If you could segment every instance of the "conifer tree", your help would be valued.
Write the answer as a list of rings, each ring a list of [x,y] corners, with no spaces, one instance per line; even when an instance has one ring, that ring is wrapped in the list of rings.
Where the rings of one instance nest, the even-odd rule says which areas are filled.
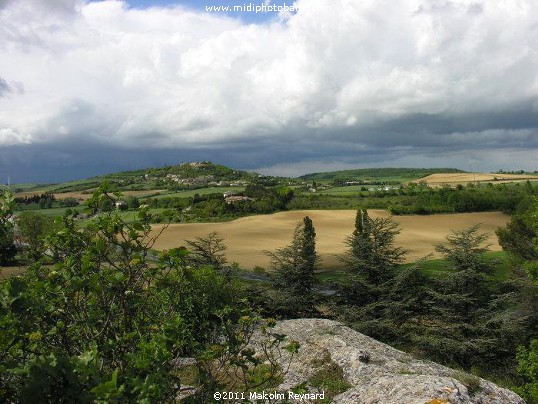
[[[400,231],[396,222],[389,218],[370,218],[366,210],[358,209],[355,221],[355,228],[351,236],[347,239],[348,253],[340,259],[349,267],[349,274],[345,277],[345,281],[338,285],[336,310],[341,318],[354,324],[355,328],[366,334],[386,341],[393,340],[393,334],[397,333],[402,323],[393,309],[399,307],[409,314],[403,321],[413,316],[413,312],[422,310],[422,307],[415,310],[413,306],[420,301],[411,296],[403,298],[401,293],[393,293],[393,289],[397,289],[407,291],[406,286],[416,280],[421,280],[418,270],[403,272],[397,270],[402,262],[405,251],[399,247],[395,247],[395,237]]]
[[[401,263],[406,252],[401,248],[394,245],[395,238],[400,232],[398,225],[390,218],[379,218],[371,219],[366,210],[361,209],[357,211],[355,223],[355,229],[351,237],[348,238],[346,242],[349,247],[348,254],[342,258],[344,262],[348,264],[351,271],[360,276],[365,281],[373,286],[378,286],[392,277],[394,269]]]
[[[271,256],[272,265],[276,272],[275,283],[280,293],[277,299],[280,307],[278,310],[287,315],[298,314],[300,313],[305,314],[312,311],[315,301],[314,291],[315,281],[315,272],[319,259],[316,249],[316,233],[311,219],[307,216],[295,228],[291,244],[286,247],[273,252],[267,253]]]
[[[492,272],[497,261],[487,257],[488,247],[484,245],[487,235],[479,233],[479,225],[460,231],[456,231],[447,237],[447,244],[436,245],[436,250],[442,254],[446,262],[446,275],[438,279],[435,289],[431,290],[432,300],[432,316],[428,330],[422,335],[417,335],[416,342],[433,355],[437,359],[449,364],[461,366],[467,369],[477,364],[477,358],[485,358],[488,352],[493,352],[498,341],[492,330],[488,330],[488,324],[499,311],[499,307],[492,307],[491,303],[497,298],[489,276]]]

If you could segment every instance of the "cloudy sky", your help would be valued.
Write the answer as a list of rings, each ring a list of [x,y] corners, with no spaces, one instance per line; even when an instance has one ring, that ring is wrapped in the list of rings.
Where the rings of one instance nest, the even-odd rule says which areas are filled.
[[[132,0],[122,1],[48,0],[0,0],[0,183],[34,181],[60,181],[120,170],[206,159],[236,167],[283,175],[354,167],[391,166],[455,167],[475,170],[538,169],[538,2],[531,0],[297,0],[288,11],[209,11],[211,6],[249,6],[249,0]],[[284,6],[284,1],[260,0],[251,6]]]

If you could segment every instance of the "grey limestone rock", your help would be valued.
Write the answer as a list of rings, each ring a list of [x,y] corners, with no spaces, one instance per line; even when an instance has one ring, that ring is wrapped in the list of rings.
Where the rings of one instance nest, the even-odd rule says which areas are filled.
[[[331,399],[333,403],[390,404],[420,404],[440,404],[444,403],[459,404],[469,403],[496,404],[524,403],[523,399],[511,391],[500,387],[489,381],[451,369],[433,362],[416,359],[410,355],[357,332],[335,321],[320,319],[296,319],[278,322],[273,332],[285,334],[291,339],[299,342],[301,346],[291,363],[278,390],[287,391],[299,385],[306,386],[309,392],[319,392],[311,382],[314,375],[325,364],[330,363],[333,369],[341,370],[345,390]],[[289,355],[286,351],[280,359],[283,367],[288,365]],[[256,334],[252,341],[254,349],[259,342],[260,336]]]

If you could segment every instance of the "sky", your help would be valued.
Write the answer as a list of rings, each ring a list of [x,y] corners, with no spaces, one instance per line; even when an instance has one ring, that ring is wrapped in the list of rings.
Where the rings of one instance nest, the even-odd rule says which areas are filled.
[[[293,176],[311,172],[364,167],[453,167],[475,171],[538,170],[538,2],[529,0],[301,0],[285,2],[237,0],[131,0],[127,1],[45,0],[0,0],[0,182],[57,182],[123,170],[205,160],[269,174]],[[236,5],[245,9],[228,12],[212,8]]]

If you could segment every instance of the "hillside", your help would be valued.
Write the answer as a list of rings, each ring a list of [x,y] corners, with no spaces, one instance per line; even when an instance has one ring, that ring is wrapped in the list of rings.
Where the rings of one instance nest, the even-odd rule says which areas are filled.
[[[89,193],[98,187],[104,181],[108,182],[112,191],[135,191],[156,190],[176,185],[185,188],[211,186],[227,182],[235,182],[242,184],[260,176],[258,174],[240,170],[235,170],[226,166],[207,162],[192,162],[169,166],[113,173],[97,176],[82,180],[77,180],[59,184],[35,184],[13,185],[12,190],[16,193],[32,194],[40,192],[60,193],[79,192],[85,192]]]
[[[387,181],[404,182],[423,177],[437,173],[463,173],[464,171],[453,168],[366,168],[364,169],[355,169],[327,172],[313,173],[304,175],[298,178],[309,181],[313,180],[318,181],[322,180],[337,181],[355,181],[359,180],[366,181]]]

